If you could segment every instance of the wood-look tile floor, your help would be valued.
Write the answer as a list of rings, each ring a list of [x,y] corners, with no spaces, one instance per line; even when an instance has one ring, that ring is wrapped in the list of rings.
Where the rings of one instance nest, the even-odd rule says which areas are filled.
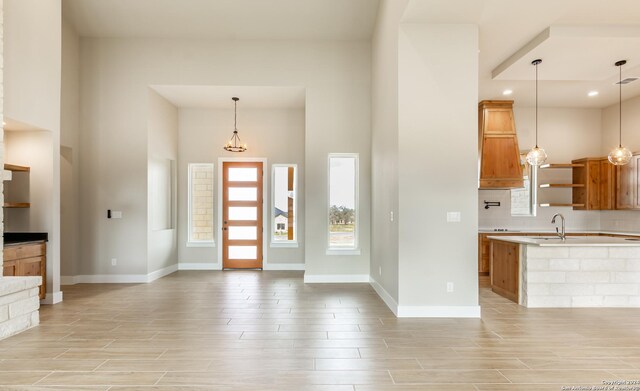
[[[65,302],[41,308],[41,326],[0,342],[0,389],[5,390],[235,390],[330,390],[343,391],[421,390],[530,391],[561,390],[563,386],[591,386],[614,380],[640,380],[640,309],[526,309],[492,293],[481,279],[482,319],[396,319],[368,284],[304,285],[301,272],[228,271],[224,272],[180,272],[148,284],[112,285],[80,285],[64,287]]]

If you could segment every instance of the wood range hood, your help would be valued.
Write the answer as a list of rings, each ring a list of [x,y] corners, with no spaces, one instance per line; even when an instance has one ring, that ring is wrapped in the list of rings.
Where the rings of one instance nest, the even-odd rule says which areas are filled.
[[[513,112],[513,100],[484,100],[479,102],[478,113],[479,118],[478,127],[479,169],[479,189],[511,189],[524,187],[523,170],[520,160],[520,153],[518,145]]]

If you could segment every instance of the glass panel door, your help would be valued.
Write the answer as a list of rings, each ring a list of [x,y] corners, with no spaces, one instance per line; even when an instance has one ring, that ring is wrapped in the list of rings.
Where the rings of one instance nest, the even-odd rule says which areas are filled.
[[[222,218],[223,246],[222,250],[223,256],[223,268],[262,268],[263,250],[262,244],[263,236],[262,218],[263,214],[263,168],[261,162],[223,162],[223,209]]]

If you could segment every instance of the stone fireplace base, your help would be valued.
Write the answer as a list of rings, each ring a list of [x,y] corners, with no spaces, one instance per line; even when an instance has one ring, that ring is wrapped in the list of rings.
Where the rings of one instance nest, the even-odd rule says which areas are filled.
[[[19,333],[39,324],[39,309],[40,305],[39,294],[39,287],[42,281],[41,277],[0,277],[0,340]]]

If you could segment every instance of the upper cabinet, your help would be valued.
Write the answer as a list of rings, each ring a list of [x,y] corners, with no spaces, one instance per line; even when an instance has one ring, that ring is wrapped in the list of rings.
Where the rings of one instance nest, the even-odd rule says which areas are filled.
[[[571,161],[574,165],[572,174],[573,178],[573,188],[572,203],[584,206],[574,206],[573,210],[612,210],[615,206],[615,166],[610,163],[606,157],[604,158],[585,158]]]
[[[606,157],[596,158],[587,158],[574,160],[573,175],[573,204],[584,204],[584,206],[574,206],[574,209],[583,210],[640,210],[640,153],[634,155],[628,165],[618,166],[612,165]]]
[[[520,188],[524,187],[523,175],[513,113],[513,101],[507,100],[486,100],[479,103],[479,189],[501,189]]]
[[[621,210],[640,210],[640,154],[635,154],[627,165],[620,166],[616,166],[616,191],[615,208]]]

